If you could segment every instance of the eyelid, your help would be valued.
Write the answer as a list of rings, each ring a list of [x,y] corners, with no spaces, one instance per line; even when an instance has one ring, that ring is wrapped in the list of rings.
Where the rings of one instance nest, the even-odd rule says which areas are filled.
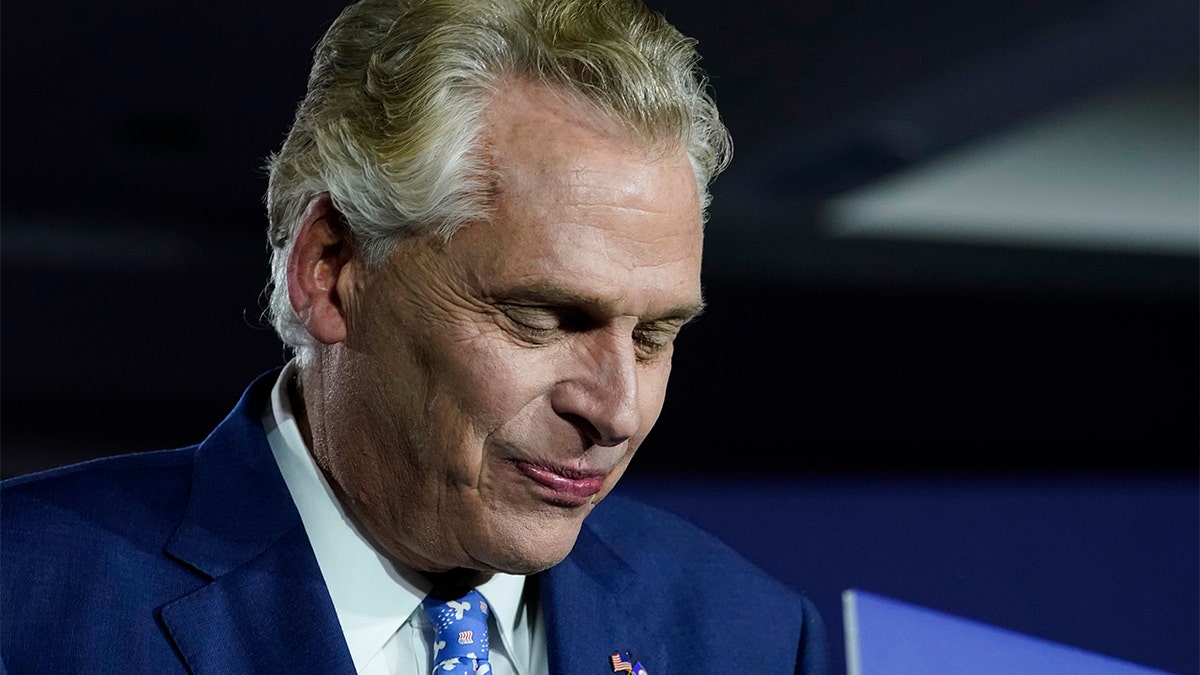
[[[542,318],[551,319],[556,325],[558,322],[557,314],[552,308],[543,306],[533,305],[526,305],[504,304],[505,305],[497,305],[501,312],[515,321],[522,322],[522,320],[528,320]]]
[[[605,320],[583,309],[536,302],[508,301],[494,303],[494,307],[512,324],[512,329],[528,339],[541,342],[562,331],[571,332],[593,328],[604,324]],[[638,323],[632,331],[632,337],[637,347],[639,360],[649,361],[669,350],[679,332],[695,318],[695,314],[689,314],[651,319]]]
[[[649,361],[668,351],[673,346],[674,340],[683,324],[671,325],[665,325],[660,323],[657,327],[642,325],[635,328],[633,337],[639,348],[639,359]]]
[[[559,329],[559,323],[553,312],[541,307],[521,305],[503,304],[495,305],[499,314],[508,325],[506,329],[521,340],[533,344],[544,344],[552,338]]]
[[[672,337],[676,335],[689,323],[695,318],[689,317],[687,318],[680,318],[660,319],[643,322],[638,324],[634,331],[641,331],[668,334]]]
[[[506,302],[495,304],[510,320],[540,330],[561,330],[567,332],[576,332],[588,330],[601,325],[605,322],[604,318],[596,315],[584,308],[547,303],[527,302]]]

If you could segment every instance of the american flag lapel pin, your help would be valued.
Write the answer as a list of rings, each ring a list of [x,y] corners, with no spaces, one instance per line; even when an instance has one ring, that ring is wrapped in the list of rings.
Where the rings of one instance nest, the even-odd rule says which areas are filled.
[[[611,664],[614,673],[619,673],[624,672],[633,675],[649,675],[647,670],[638,662],[633,662],[629,652],[614,652],[610,657]]]

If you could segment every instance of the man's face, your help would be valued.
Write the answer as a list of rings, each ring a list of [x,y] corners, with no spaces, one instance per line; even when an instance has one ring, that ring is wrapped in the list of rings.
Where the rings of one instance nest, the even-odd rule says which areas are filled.
[[[611,490],[658,416],[665,396],[675,334],[701,308],[701,219],[694,175],[684,152],[654,153],[606,130],[584,109],[535,86],[518,86],[501,95],[492,110],[488,148],[498,180],[493,221],[465,226],[445,245],[426,239],[404,240],[383,270],[355,272],[344,293],[347,339],[321,356],[321,402],[308,401],[317,457],[359,519],[388,552],[409,565],[428,572],[460,567],[527,574],[556,564],[571,550],[585,516]]]

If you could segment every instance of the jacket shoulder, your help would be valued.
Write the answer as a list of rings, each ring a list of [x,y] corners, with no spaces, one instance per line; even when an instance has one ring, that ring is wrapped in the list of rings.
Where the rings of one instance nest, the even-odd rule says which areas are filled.
[[[727,654],[744,653],[749,645],[758,643],[760,652],[770,652],[787,661],[795,673],[820,674],[830,672],[829,651],[826,627],[814,605],[802,591],[783,584],[712,534],[668,511],[614,494],[599,505],[587,520],[587,526],[634,570],[643,581],[643,595],[674,598],[669,607],[658,608],[684,618],[683,624],[692,626],[691,644],[728,645]],[[794,655],[779,652],[781,645],[793,645]],[[778,672],[779,662],[767,668]]]
[[[30,537],[68,532],[78,536],[87,531],[135,540],[175,524],[186,505],[195,447],[181,449],[140,453],[104,458],[8,479],[0,483],[0,524],[7,542],[23,532]]]
[[[170,644],[162,637],[155,611],[161,604],[196,588],[204,581],[197,573],[170,560],[163,552],[187,506],[195,447],[106,458],[10,479],[0,484],[0,634],[6,667],[17,670],[28,668],[78,672],[103,670],[102,664],[124,663],[130,672],[160,671],[178,661]],[[54,648],[52,636],[61,635],[64,626],[71,626],[71,640]]]
[[[714,535],[681,517],[660,508],[618,495],[611,495],[589,516],[588,523],[601,539],[614,549],[635,569],[678,569],[687,573],[681,575],[687,583],[696,584],[720,581],[723,587],[735,582],[748,586],[760,592],[791,596],[799,593],[775,579]]]

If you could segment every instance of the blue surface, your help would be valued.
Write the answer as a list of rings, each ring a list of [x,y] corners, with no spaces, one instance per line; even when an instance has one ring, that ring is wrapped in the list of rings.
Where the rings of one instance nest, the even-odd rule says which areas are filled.
[[[844,595],[846,632],[851,637],[846,643],[849,675],[1055,675],[1166,675],[1160,671],[946,614],[861,591],[851,590]]]
[[[832,645],[842,645],[841,592],[853,587],[965,618],[1142,665],[1186,675],[1200,674],[1200,493],[1196,477],[1025,477],[998,479],[812,478],[737,476],[721,478],[638,473],[637,460],[617,490],[683,515],[717,535],[774,576],[809,595],[825,617]]]

